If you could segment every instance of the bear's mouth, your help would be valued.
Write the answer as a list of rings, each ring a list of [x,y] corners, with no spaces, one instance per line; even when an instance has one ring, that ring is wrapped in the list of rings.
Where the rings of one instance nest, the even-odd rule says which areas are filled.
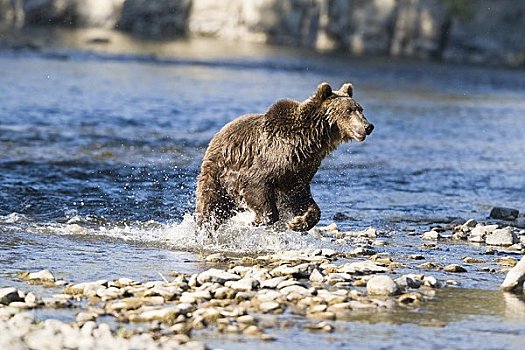
[[[353,131],[351,137],[349,138],[358,142],[363,142],[366,138],[366,133],[360,133]]]

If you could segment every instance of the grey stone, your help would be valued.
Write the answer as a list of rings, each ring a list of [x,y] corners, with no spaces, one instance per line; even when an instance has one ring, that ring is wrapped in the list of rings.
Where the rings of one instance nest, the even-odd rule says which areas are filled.
[[[399,290],[397,285],[389,276],[385,275],[377,275],[370,278],[367,283],[366,287],[368,295],[383,295],[387,296],[396,294]]]
[[[37,272],[33,272],[28,274],[26,278],[26,279],[36,281],[47,281],[51,282],[55,281],[55,277],[53,275],[49,270],[45,269]]]
[[[438,240],[442,239],[442,237],[440,233],[436,231],[432,230],[427,232],[426,232],[420,237],[424,240]]]
[[[491,245],[506,246],[510,246],[518,242],[518,238],[514,232],[513,228],[509,227],[504,228],[495,230],[491,233],[486,236],[486,244]]]
[[[196,278],[197,282],[201,284],[208,282],[213,282],[223,284],[228,281],[236,281],[242,278],[239,275],[230,273],[219,269],[212,268],[199,274]]]
[[[515,220],[519,215],[519,210],[511,208],[501,207],[492,207],[491,211],[489,216],[494,219],[511,220]]]
[[[501,289],[505,291],[510,291],[522,293],[523,291],[523,284],[525,281],[525,256],[507,273],[506,277],[501,286]]]
[[[244,278],[237,281],[229,281],[225,283],[225,287],[226,286],[233,289],[237,291],[250,291],[255,289],[259,287],[259,281],[253,278]]]

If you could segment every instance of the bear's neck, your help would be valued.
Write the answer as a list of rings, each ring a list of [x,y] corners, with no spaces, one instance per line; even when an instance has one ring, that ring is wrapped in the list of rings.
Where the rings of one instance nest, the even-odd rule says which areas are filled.
[[[315,113],[303,117],[301,121],[296,124],[301,125],[301,131],[295,134],[302,146],[297,147],[301,150],[301,159],[307,161],[317,159],[321,160],[337,148],[337,147],[341,142],[337,128],[331,125],[322,113]]]

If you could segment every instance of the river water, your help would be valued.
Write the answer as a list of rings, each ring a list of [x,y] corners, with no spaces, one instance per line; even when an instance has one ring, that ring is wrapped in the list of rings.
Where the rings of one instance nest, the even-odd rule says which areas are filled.
[[[214,239],[198,235],[191,216],[194,208],[195,182],[206,145],[223,124],[244,113],[262,113],[278,98],[306,99],[322,80],[337,88],[346,81],[353,82],[356,100],[364,107],[367,118],[377,127],[364,143],[344,144],[324,161],[311,186],[322,213],[321,226],[335,221],[342,229],[360,229],[372,226],[386,233],[390,245],[384,250],[409,255],[417,252],[422,240],[406,232],[422,232],[433,224],[447,224],[458,218],[485,220],[492,206],[505,206],[525,210],[525,71],[377,59],[350,59],[344,56],[311,54],[300,50],[204,41],[146,42],[111,32],[109,44],[87,44],[91,32],[60,32],[51,34],[44,50],[4,49],[0,53],[0,284],[29,288],[15,277],[18,272],[49,269],[61,278],[72,281],[120,278],[151,279],[169,271],[196,272],[208,268],[200,253],[213,252],[244,254],[330,245],[298,233],[253,229],[237,224]],[[305,334],[298,329],[283,330],[277,347],[299,349],[322,346],[333,349],[360,348],[520,348],[525,341],[525,305],[520,298],[501,294],[497,289],[504,275],[471,271],[463,276],[459,288],[446,288],[422,313],[397,312],[359,317],[336,325],[339,331],[331,335]],[[445,249],[429,252],[435,260],[458,263],[465,256],[483,255],[482,247],[466,244],[447,244]],[[277,345],[203,333],[199,335],[212,346],[266,348]]]

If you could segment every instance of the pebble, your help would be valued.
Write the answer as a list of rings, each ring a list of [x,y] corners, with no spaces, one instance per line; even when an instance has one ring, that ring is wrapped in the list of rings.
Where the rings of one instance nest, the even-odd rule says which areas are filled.
[[[423,285],[439,287],[439,282],[431,276],[408,274],[394,280],[384,273],[395,273],[396,269],[405,265],[394,261],[394,257],[384,253],[378,253],[369,246],[379,233],[373,229],[354,232],[341,232],[336,226],[317,231],[324,237],[340,238],[348,244],[356,242],[360,249],[350,253],[342,253],[332,249],[322,249],[286,252],[247,258],[229,258],[221,254],[208,255],[207,262],[229,263],[229,269],[213,268],[190,275],[176,272],[168,274],[175,279],[168,281],[162,276],[162,280],[142,282],[123,277],[113,281],[102,280],[93,282],[69,283],[62,288],[64,294],[42,299],[46,305],[57,307],[73,306],[78,307],[76,322],[70,324],[48,322],[48,327],[58,327],[54,334],[80,334],[88,341],[106,340],[105,347],[129,349],[132,345],[136,348],[203,348],[204,344],[192,340],[191,333],[193,329],[207,329],[228,333],[246,334],[269,340],[276,339],[273,335],[264,333],[263,329],[280,327],[274,317],[260,314],[279,314],[285,311],[321,322],[309,322],[307,328],[313,331],[330,332],[334,331],[332,320],[348,318],[353,312],[374,312],[391,308],[398,304],[417,306],[429,299],[431,295],[413,292]],[[134,322],[143,323],[115,331],[106,324],[99,322],[107,317],[114,318],[118,328],[121,323]],[[34,294],[22,294],[27,298],[22,304],[45,308]],[[80,348],[74,342],[77,337],[73,336],[68,348]],[[425,258],[417,253],[409,258],[416,260]],[[353,286],[366,286],[366,294]],[[287,322],[293,323],[298,320],[287,318]],[[371,255],[367,261],[363,255]]]

